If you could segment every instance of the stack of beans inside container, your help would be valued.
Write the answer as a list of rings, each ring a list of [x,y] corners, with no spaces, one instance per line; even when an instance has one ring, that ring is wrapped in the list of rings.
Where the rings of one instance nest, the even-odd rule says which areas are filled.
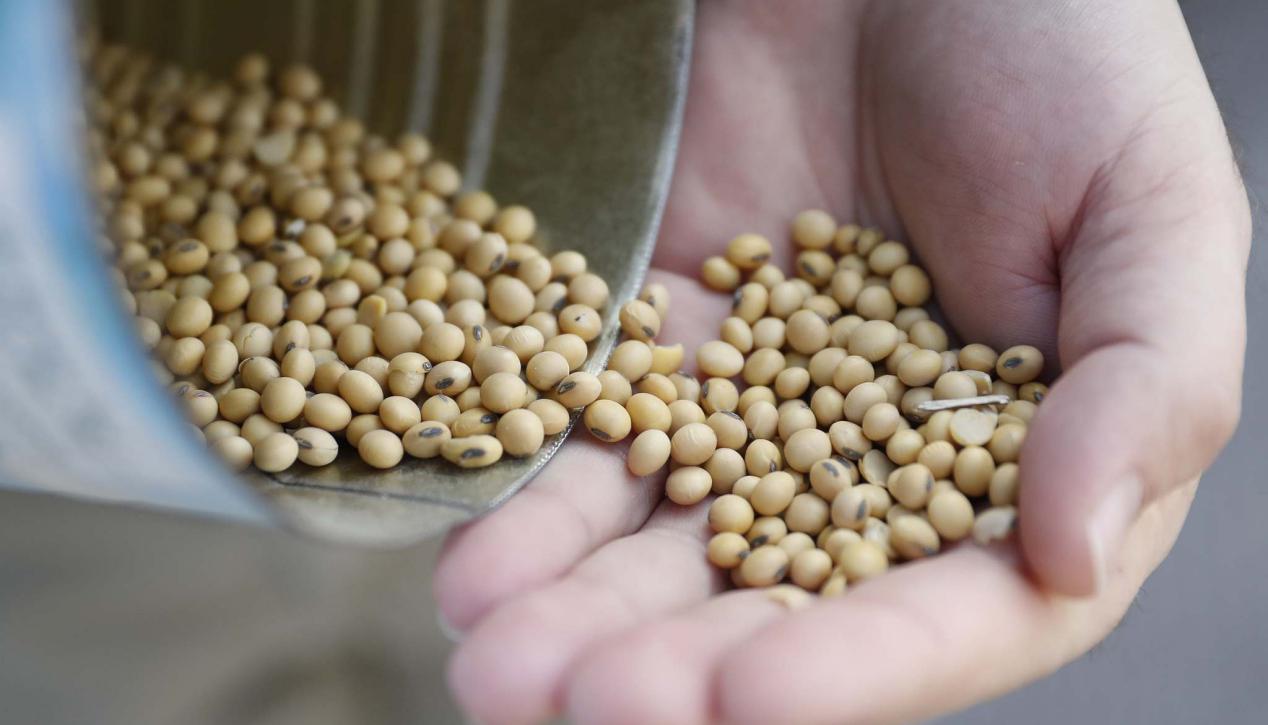
[[[461,192],[462,180],[453,165],[433,157],[429,141],[412,132],[391,141],[371,133],[323,94],[323,80],[310,68],[296,64],[275,72],[262,54],[243,57],[231,82],[191,73],[121,47],[89,44],[85,53],[88,136],[104,225],[103,244],[144,343],[153,351],[156,372],[183,404],[196,431],[232,468],[280,472],[294,465],[325,466],[346,447],[375,469],[395,467],[406,456],[444,459],[463,468],[489,466],[504,456],[530,456],[568,425],[570,408],[581,408],[597,395],[596,377],[579,371],[601,329],[610,290],[579,253],[564,251],[548,256],[535,244],[537,217],[525,206],[501,206],[485,191]]]
[[[699,377],[653,369],[654,339],[669,302],[664,289],[654,285],[620,311],[626,340],[618,346],[604,375],[615,374],[585,414],[585,426],[600,440],[611,442],[633,435],[627,466],[636,476],[652,475],[667,465],[666,497],[688,507],[710,497],[708,558],[742,587],[770,587],[779,597],[803,590],[833,595],[900,562],[928,557],[969,536],[984,544],[1008,537],[1015,527],[1019,454],[1029,423],[1048,388],[1037,380],[1045,365],[1038,349],[1023,344],[999,352],[981,343],[954,347],[947,331],[930,316],[931,282],[902,243],[886,239],[881,230],[839,224],[826,212],[809,209],[794,218],[790,232],[799,249],[792,278],[773,263],[771,241],[754,233],[741,235],[703,265],[702,278],[711,288],[734,293],[732,315],[720,323],[718,337],[695,350]]]

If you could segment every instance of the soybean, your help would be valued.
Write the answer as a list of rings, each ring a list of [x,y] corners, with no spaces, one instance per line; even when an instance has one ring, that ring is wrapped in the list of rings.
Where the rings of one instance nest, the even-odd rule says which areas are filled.
[[[496,437],[489,435],[474,435],[467,437],[455,437],[443,443],[441,449],[443,457],[449,462],[464,468],[472,468],[485,467],[497,462],[503,454],[503,447]]]
[[[586,409],[583,418],[584,424],[588,431],[598,440],[609,443],[621,441],[629,435],[632,425],[630,414],[620,405],[612,401],[602,400],[597,400]]]
[[[444,423],[433,421],[426,421],[415,424],[402,435],[402,441],[405,452],[414,457],[422,459],[431,459],[440,455],[443,444],[452,437],[449,427]]]
[[[525,457],[537,452],[542,446],[545,436],[545,428],[540,418],[530,410],[519,408],[507,412],[498,419],[495,429],[496,438],[501,442],[505,454],[514,457]]]
[[[274,473],[283,471],[291,467],[298,457],[299,447],[295,439],[289,434],[279,431],[268,434],[254,444],[253,464],[263,472]]]
[[[665,491],[668,498],[675,503],[681,505],[693,505],[703,500],[710,492],[712,483],[708,472],[701,468],[694,466],[684,466],[671,472],[666,482]]]
[[[661,430],[655,429],[647,429],[638,434],[631,444],[627,459],[627,465],[630,472],[636,476],[647,476],[663,468],[669,460],[672,446],[669,436]]]

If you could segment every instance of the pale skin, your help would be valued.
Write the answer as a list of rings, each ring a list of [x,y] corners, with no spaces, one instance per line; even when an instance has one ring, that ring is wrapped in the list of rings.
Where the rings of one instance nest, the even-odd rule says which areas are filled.
[[[444,618],[464,635],[450,663],[449,680],[459,704],[481,723],[530,723],[561,714],[573,722],[882,722],[910,720],[952,711],[1023,685],[1080,656],[1109,633],[1179,533],[1201,473],[1228,439],[1237,422],[1245,331],[1243,290],[1250,236],[1248,203],[1222,123],[1177,5],[1167,2],[912,1],[700,5],[686,125],[662,237],[651,278],[669,286],[674,302],[660,339],[694,345],[715,337],[729,301],[695,281],[701,261],[743,230],[766,233],[789,259],[787,222],[800,208],[823,207],[840,219],[876,224],[910,243],[933,277],[938,300],[961,338],[1003,347],[1026,342],[1044,350],[1050,374],[1060,373],[1022,449],[1020,540],[988,548],[966,545],[853,588],[844,596],[791,611],[754,591],[726,591],[725,579],[705,562],[707,502],[687,509],[662,500],[663,476],[638,479],[624,472],[623,448],[574,439],[534,483],[499,510],[453,535],[437,567],[436,592]]]

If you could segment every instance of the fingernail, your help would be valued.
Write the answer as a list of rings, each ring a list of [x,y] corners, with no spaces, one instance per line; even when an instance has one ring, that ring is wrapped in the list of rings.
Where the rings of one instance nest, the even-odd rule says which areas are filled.
[[[437,611],[436,619],[438,627],[444,637],[452,644],[459,644],[465,637],[465,632],[453,625],[445,616],[442,612]]]
[[[1140,510],[1143,488],[1139,481],[1133,478],[1116,485],[1095,507],[1087,523],[1087,533],[1094,571],[1096,592],[1102,592],[1106,586],[1114,563],[1119,555],[1128,530]]]

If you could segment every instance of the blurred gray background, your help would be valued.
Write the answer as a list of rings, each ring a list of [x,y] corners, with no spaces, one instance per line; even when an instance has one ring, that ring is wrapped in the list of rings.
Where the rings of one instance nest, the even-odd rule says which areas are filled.
[[[269,532],[7,492],[0,493],[0,698],[7,716],[23,722],[462,722],[444,691],[442,673],[448,645],[436,626],[428,575],[437,544],[391,553],[353,552]],[[1268,369],[1268,287],[1261,227],[1248,289],[1250,337],[1242,424],[1234,440],[1206,477],[1173,554],[1150,579],[1120,629],[1092,653],[1040,683],[945,719],[942,723],[1262,723],[1268,702],[1262,681],[1268,670],[1268,582],[1261,562],[1268,560],[1268,539],[1261,524],[1268,500],[1260,457],[1268,426],[1268,386],[1257,372]],[[1268,192],[1268,3],[1264,0],[1196,0],[1182,3],[1240,155],[1257,207]]]

